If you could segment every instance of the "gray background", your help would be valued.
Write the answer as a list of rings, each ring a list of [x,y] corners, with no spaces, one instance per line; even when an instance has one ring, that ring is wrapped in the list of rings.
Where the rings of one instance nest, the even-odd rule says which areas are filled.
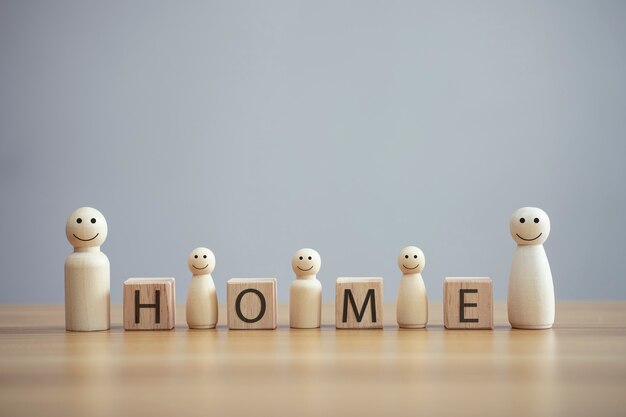
[[[616,299],[625,297],[626,174],[626,1],[299,2],[295,1],[143,2],[0,1],[0,303],[63,302],[63,260],[72,251],[64,235],[65,219],[73,209],[86,204],[101,209],[109,222],[109,237],[103,247],[111,262],[112,300],[121,303],[121,283],[130,276],[176,276],[179,301],[184,301],[190,276],[185,262],[190,249],[202,245],[214,249],[218,262],[213,276],[223,300],[227,278],[277,276],[280,300],[288,301],[291,254],[300,247],[314,247],[321,253],[324,300],[332,300],[337,276],[384,276],[386,299],[394,299],[400,275],[395,262],[400,248],[411,243],[423,248],[428,262],[423,274],[431,299],[441,299],[444,276],[491,276],[494,280],[496,299],[504,299],[514,245],[507,228],[511,211],[526,204],[544,208],[552,218],[552,233],[546,244],[559,299]]]

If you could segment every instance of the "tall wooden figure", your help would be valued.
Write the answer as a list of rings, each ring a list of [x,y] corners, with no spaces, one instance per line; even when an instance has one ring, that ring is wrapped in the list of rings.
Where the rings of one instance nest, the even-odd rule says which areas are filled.
[[[292,257],[292,268],[297,277],[292,283],[290,289],[290,327],[295,328],[307,329],[320,327],[321,321],[322,286],[316,275],[319,271],[321,267],[321,259],[319,253],[312,249],[305,248],[297,251]]]
[[[211,274],[215,267],[215,257],[212,251],[206,248],[200,247],[193,250],[188,257],[188,266],[193,275],[190,283],[186,305],[186,317],[187,323],[190,329],[208,329],[215,328],[218,320],[218,302],[216,290]]]
[[[428,320],[428,303],[426,289],[421,274],[425,265],[425,258],[423,252],[418,248],[413,246],[403,248],[398,257],[398,265],[403,275],[400,282],[397,301],[397,321],[400,328],[424,328]]]
[[[70,331],[91,331],[108,330],[110,326],[110,265],[107,256],[101,252],[100,247],[106,239],[108,230],[105,218],[98,210],[88,207],[83,207],[76,210],[69,216],[66,226],[66,235],[68,240],[74,248],[74,252],[68,256],[65,262],[65,315],[66,329]]]
[[[509,321],[514,328],[527,329],[546,329],[552,327],[555,315],[555,300],[552,276],[550,266],[543,245],[550,232],[550,223],[548,215],[542,209],[531,207],[525,207],[517,210],[512,214],[510,221],[510,233],[517,245],[512,264],[509,280],[507,309]]]

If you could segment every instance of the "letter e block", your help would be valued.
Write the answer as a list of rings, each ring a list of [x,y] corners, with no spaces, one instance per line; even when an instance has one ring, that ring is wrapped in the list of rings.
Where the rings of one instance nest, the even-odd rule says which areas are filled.
[[[123,305],[124,327],[127,330],[169,330],[175,328],[175,312],[176,308],[175,293],[175,278],[129,278],[123,284]]]
[[[250,279],[234,278],[227,281],[227,320],[229,329],[276,329],[277,323],[276,290],[277,286],[275,278],[258,278]]]
[[[336,282],[336,296],[335,300],[336,318],[336,329],[382,329],[383,325],[383,282],[382,278],[338,278]]]
[[[489,278],[446,278],[444,281],[444,324],[447,329],[493,329],[493,291],[492,280]]]

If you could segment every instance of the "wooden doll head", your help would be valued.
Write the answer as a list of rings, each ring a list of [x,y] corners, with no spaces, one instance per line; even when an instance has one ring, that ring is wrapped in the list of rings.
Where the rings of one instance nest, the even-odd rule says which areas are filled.
[[[66,235],[68,240],[75,248],[94,247],[98,247],[102,245],[106,239],[108,231],[107,222],[101,212],[94,208],[88,207],[81,207],[73,212],[69,217],[66,224]]]
[[[202,275],[211,274],[214,270],[216,261],[213,253],[209,248],[199,247],[192,250],[188,258],[188,266],[193,275]]]
[[[398,257],[398,265],[400,269],[403,274],[413,274],[420,273],[423,271],[425,264],[425,257],[422,251],[417,247],[413,246],[409,246],[402,249]]]
[[[518,245],[530,245],[543,244],[549,236],[550,230],[550,221],[548,215],[541,209],[533,207],[525,207],[517,210],[513,213],[510,219],[510,232],[513,239]]]
[[[318,252],[309,248],[303,248],[294,253],[292,257],[292,268],[296,276],[316,275],[319,271],[321,267],[321,258]]]

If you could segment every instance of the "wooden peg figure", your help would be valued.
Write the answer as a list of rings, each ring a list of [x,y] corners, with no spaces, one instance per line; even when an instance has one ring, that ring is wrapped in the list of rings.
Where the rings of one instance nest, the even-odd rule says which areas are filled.
[[[212,251],[204,247],[200,247],[193,250],[188,257],[188,266],[192,274],[186,305],[186,317],[187,323],[190,329],[208,329],[215,328],[218,320],[218,302],[216,290],[211,274],[215,267],[215,257]]]
[[[65,262],[65,314],[66,330],[73,331],[93,331],[108,330],[110,326],[110,264],[106,255],[100,251],[100,247],[106,239],[108,230],[106,220],[100,211],[90,207],[81,207],[73,212],[69,217],[66,224],[66,235],[69,242],[74,248],[74,252],[68,256]]]
[[[398,257],[398,265],[403,275],[400,281],[397,302],[397,321],[400,328],[425,328],[428,320],[428,303],[425,285],[421,275],[425,265],[425,258],[423,252],[418,248],[414,246],[408,246],[401,251]]]
[[[509,280],[507,307],[509,321],[514,328],[527,329],[546,329],[552,327],[555,315],[555,300],[552,276],[550,266],[543,245],[550,233],[550,221],[548,216],[542,209],[531,207],[524,207],[515,211],[510,218],[510,232],[513,239],[517,244],[512,263]]]
[[[321,322],[322,285],[316,276],[321,267],[321,259],[319,253],[312,249],[305,248],[297,251],[292,257],[292,268],[297,277],[292,283],[290,289],[290,327],[303,329],[320,328]]]

